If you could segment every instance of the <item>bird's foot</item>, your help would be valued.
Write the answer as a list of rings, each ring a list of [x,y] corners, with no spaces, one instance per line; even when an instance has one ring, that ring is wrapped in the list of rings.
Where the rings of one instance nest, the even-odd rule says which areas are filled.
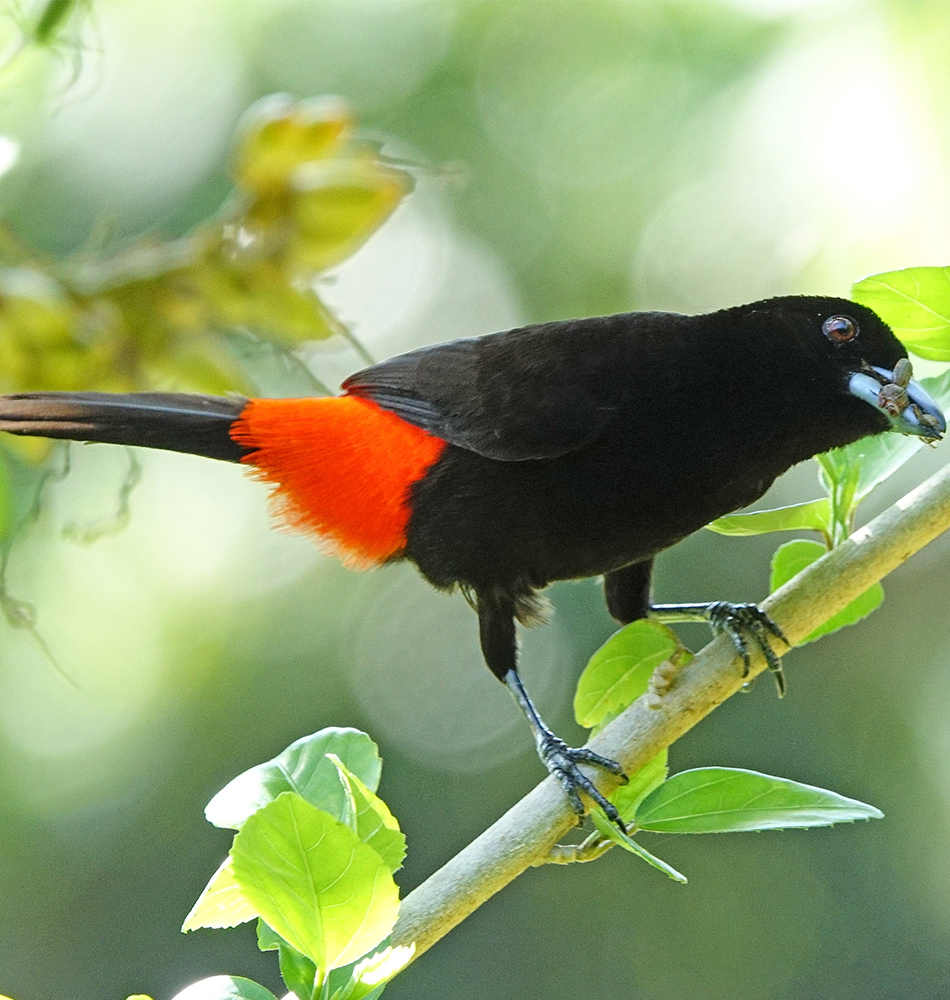
[[[625,826],[615,806],[599,791],[591,780],[579,768],[578,764],[590,764],[622,777],[625,784],[627,779],[619,763],[585,748],[573,748],[549,731],[539,734],[538,747],[539,755],[546,768],[560,783],[568,798],[573,809],[581,817],[586,811],[580,793],[586,793],[605,814],[609,820],[625,832]]]
[[[750,639],[765,657],[769,670],[773,673],[780,698],[785,693],[785,681],[781,661],[770,641],[771,636],[790,646],[782,629],[763,611],[754,603],[735,604],[727,602],[713,602],[707,606],[704,614],[715,634],[727,634],[744,664],[743,676],[747,676],[751,667],[749,644]]]

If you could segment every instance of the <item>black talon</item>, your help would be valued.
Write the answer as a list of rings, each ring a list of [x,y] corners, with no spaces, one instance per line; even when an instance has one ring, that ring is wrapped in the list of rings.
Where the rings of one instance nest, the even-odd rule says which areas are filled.
[[[750,636],[765,658],[769,670],[773,674],[780,698],[785,693],[786,685],[780,657],[776,653],[769,640],[770,635],[790,645],[783,631],[772,619],[755,604],[733,604],[726,602],[716,602],[707,606],[705,617],[715,633],[728,635],[744,664],[743,676],[747,676],[751,666],[749,648],[745,636]]]
[[[609,758],[603,756],[586,748],[568,748],[576,763],[587,763],[595,765],[623,778],[623,783],[626,784],[628,779],[619,763]]]
[[[578,765],[587,764],[600,768],[627,781],[620,764],[586,748],[571,748],[545,725],[530,699],[516,670],[512,669],[505,675],[504,680],[530,725],[534,735],[539,756],[550,774],[557,779],[568,798],[574,812],[581,817],[586,811],[580,792],[584,792],[622,832],[626,832],[625,826],[615,806],[597,789],[592,780],[581,771]]]
[[[596,787],[593,783],[577,766],[581,763],[592,764],[627,779],[618,763],[584,748],[572,748],[548,730],[539,736],[538,743],[539,755],[550,773],[556,777],[567,795],[573,810],[579,816],[583,816],[586,811],[579,792],[583,791],[601,808],[609,820],[625,833],[626,828],[616,808]]]
[[[766,660],[768,668],[773,675],[780,698],[785,692],[785,680],[780,658],[771,645],[770,636],[791,647],[782,629],[760,608],[754,603],[735,604],[727,602],[713,602],[705,604],[651,605],[649,615],[662,622],[707,622],[716,635],[727,634],[744,665],[743,677],[747,676],[751,667],[751,660],[748,639],[753,641]]]

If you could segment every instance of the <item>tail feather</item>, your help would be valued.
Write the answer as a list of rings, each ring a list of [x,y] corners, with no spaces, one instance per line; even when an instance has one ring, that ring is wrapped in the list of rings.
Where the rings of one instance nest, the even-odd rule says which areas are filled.
[[[0,431],[21,435],[140,446],[175,451],[238,463],[250,450],[231,439],[231,428],[249,402],[245,397],[220,397],[191,394],[149,392],[121,394],[90,392],[36,392],[0,396]]]

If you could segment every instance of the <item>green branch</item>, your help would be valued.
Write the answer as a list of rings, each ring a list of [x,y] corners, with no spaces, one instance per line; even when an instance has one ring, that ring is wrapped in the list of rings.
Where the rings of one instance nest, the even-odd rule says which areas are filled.
[[[499,820],[404,899],[390,942],[395,946],[414,945],[417,958],[499,890],[531,866],[545,862],[557,840],[571,828],[575,819],[557,782],[548,777]],[[768,598],[763,605],[793,643],[801,641],[830,617],[950,527],[950,465],[911,492]],[[618,760],[632,774],[740,689],[745,682],[732,644],[723,636],[711,642],[666,685],[647,693],[608,726],[589,744],[596,752]],[[752,661],[752,677],[766,668],[761,656]],[[615,787],[604,781],[605,791]]]

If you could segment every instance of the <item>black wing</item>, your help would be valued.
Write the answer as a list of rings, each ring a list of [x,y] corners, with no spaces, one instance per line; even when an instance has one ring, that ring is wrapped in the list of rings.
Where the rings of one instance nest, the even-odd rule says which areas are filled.
[[[623,349],[635,313],[527,327],[483,337],[460,340],[407,353],[352,375],[342,385],[346,392],[368,398],[401,418],[457,446],[492,459],[507,461],[553,458],[578,449],[599,436],[619,406],[627,373]]]

